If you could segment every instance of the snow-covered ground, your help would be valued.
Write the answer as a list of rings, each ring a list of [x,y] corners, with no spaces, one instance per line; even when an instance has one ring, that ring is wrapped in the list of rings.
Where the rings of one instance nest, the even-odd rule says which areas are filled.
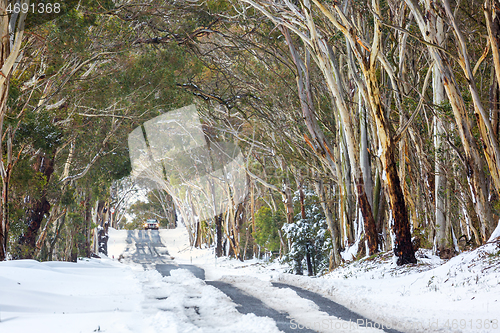
[[[489,244],[469,253],[464,253],[446,262],[431,255],[430,251],[421,250],[417,253],[419,264],[412,267],[398,267],[393,264],[391,256],[387,255],[371,260],[367,260],[344,266],[321,278],[314,279],[286,274],[280,275],[279,280],[309,290],[328,295],[328,297],[362,315],[370,318],[374,323],[386,325],[404,332],[500,332],[500,249],[497,245]]]
[[[142,267],[126,260],[127,256],[135,251],[134,244],[126,243],[127,231],[110,230],[109,258],[95,259],[82,259],[78,263],[56,262],[46,262],[42,263],[32,260],[24,260],[0,262],[0,333],[17,333],[34,332],[38,333],[107,332],[126,333],[130,332],[159,333],[174,333],[181,332],[200,333],[221,332],[225,333],[242,332],[279,332],[273,320],[249,314],[243,315],[236,310],[236,306],[227,296],[217,289],[194,277],[189,271],[182,269],[172,271],[171,276],[163,278],[157,271],[151,270],[144,271]],[[168,245],[173,247],[176,242],[181,243],[175,236]],[[122,264],[118,259],[122,253],[125,257]],[[169,241],[170,233],[166,233],[165,239]]]
[[[263,301],[269,307],[290,313],[293,327],[301,328],[298,324],[311,326],[322,323],[314,329],[321,332],[357,331],[362,332],[376,331],[364,326],[389,326],[403,332],[500,332],[500,249],[497,244],[489,244],[474,251],[463,253],[445,263],[424,250],[418,251],[419,264],[412,267],[395,267],[389,254],[346,265],[320,278],[297,276],[285,273],[286,268],[277,263],[253,260],[242,262],[225,258],[215,259],[213,249],[190,249],[185,229],[179,228],[174,230],[160,230],[160,236],[170,255],[179,264],[194,264],[205,269],[207,280],[219,280],[230,283]],[[110,230],[109,258],[81,260],[77,263],[50,262],[42,263],[30,260],[0,262],[0,332],[70,333],[75,332],[144,332],[148,333],[169,332],[279,332],[272,319],[240,314],[231,300],[217,289],[194,277],[190,272],[181,269],[173,271],[171,277],[163,277],[154,270],[144,271],[143,266],[132,263],[129,257],[135,250],[134,244],[126,243],[127,231]],[[274,288],[270,282],[283,282],[317,292],[371,319],[370,323],[358,322],[359,326],[339,329],[331,324],[337,321],[319,310],[315,304],[299,297],[293,290]]]
[[[289,313],[295,318],[311,325],[323,321],[325,314],[318,311],[317,307],[298,297],[294,292],[271,287],[270,282],[283,282],[316,292],[347,307],[365,317],[370,318],[370,322],[359,322],[359,327],[373,326],[378,327],[382,325],[404,332],[500,332],[500,246],[498,241],[481,247],[473,251],[462,253],[448,261],[444,261],[433,255],[430,250],[422,250],[417,251],[418,264],[414,266],[398,267],[394,264],[390,252],[377,257],[345,265],[322,277],[318,278],[288,274],[285,267],[278,264],[253,260],[242,262],[225,258],[215,259],[213,249],[190,249],[184,229],[164,230],[160,233],[165,244],[172,244],[172,240],[176,239],[177,245],[171,248],[170,253],[178,262],[195,264],[205,269],[207,280],[220,280],[231,283],[250,294],[260,298],[269,306]],[[334,332],[329,325],[323,329],[317,329],[324,332]]]
[[[57,262],[46,262],[42,263],[32,260],[19,260],[15,261],[0,262],[0,332],[11,333],[35,332],[40,333],[73,332],[94,332],[112,327],[108,332],[139,332],[142,326],[141,302],[143,298],[141,285],[129,267],[110,260],[83,260],[77,263]]]

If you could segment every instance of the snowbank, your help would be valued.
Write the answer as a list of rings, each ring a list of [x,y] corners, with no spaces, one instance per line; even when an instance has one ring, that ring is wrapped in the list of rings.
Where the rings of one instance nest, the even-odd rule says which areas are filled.
[[[141,327],[140,304],[142,300],[141,287],[129,267],[118,265],[109,260],[99,260],[91,259],[76,263],[58,262],[46,262],[42,263],[32,260],[21,260],[0,262],[0,331],[12,333],[21,332],[53,333],[90,332],[97,330],[112,332],[139,332]]]
[[[416,266],[397,267],[392,263],[391,254],[387,254],[382,258],[354,263],[340,268],[321,278],[314,278],[285,274],[279,275],[279,281],[320,293],[360,314],[373,320],[404,332],[500,332],[500,250],[496,244],[488,244],[474,251],[462,253],[445,263],[426,250],[419,250],[417,257],[419,262]]]
[[[206,280],[221,280],[232,284],[259,299],[272,308],[289,313],[296,323],[306,323],[337,320],[318,310],[315,304],[300,297],[292,290],[273,287],[272,282],[283,282],[316,292],[347,307],[378,324],[386,325],[404,332],[499,332],[500,296],[500,248],[497,241],[457,256],[446,262],[434,256],[427,250],[418,250],[418,265],[398,267],[393,264],[391,252],[348,264],[320,278],[293,275],[285,273],[286,267],[278,263],[256,260],[240,261],[227,258],[215,258],[214,249],[190,249],[186,230],[181,228],[159,231],[167,260],[173,257],[178,264],[194,264],[205,269]],[[74,263],[25,260],[0,262],[0,332],[32,332],[43,333],[102,332],[133,333],[222,332],[278,332],[275,323],[268,318],[240,314],[231,300],[220,291],[182,269],[172,271],[170,277],[163,277],[154,270],[144,271],[144,267],[131,261],[132,254],[136,251],[135,244],[128,238],[129,232],[110,229],[109,258],[84,260]]]
[[[315,278],[284,273],[287,267],[274,262],[270,263],[253,259],[243,262],[227,258],[215,258],[213,249],[190,249],[186,233],[184,242],[180,245],[184,230],[180,229],[175,232],[168,230],[162,231],[162,238],[169,249],[173,249],[172,242],[175,238],[177,260],[195,264],[205,269],[207,280],[220,280],[231,283],[264,301],[267,305],[290,313],[303,321],[319,321],[325,314],[319,313],[315,306],[298,297],[293,291],[285,292],[271,286],[270,281],[288,283],[323,295],[380,324],[386,325],[404,332],[500,332],[500,249],[497,243],[488,244],[473,251],[462,253],[448,261],[444,261],[434,255],[428,250],[419,250],[417,254],[418,265],[398,267],[393,262],[391,253],[384,254],[373,260],[364,260],[347,264],[320,278]]]
[[[181,269],[171,271],[172,276],[164,277],[155,270],[143,270],[143,266],[132,262],[129,257],[136,251],[135,245],[127,239],[129,232],[110,229],[110,240],[108,246],[108,257],[103,255],[101,259],[85,259],[77,263],[57,262],[39,262],[32,260],[21,260],[0,262],[0,332],[19,333],[31,332],[44,333],[102,332],[119,333],[216,333],[231,333],[235,332],[256,333],[279,333],[273,319],[260,317],[250,314],[243,315],[236,310],[236,305],[225,294],[192,275],[189,271]],[[166,237],[169,247],[181,260],[188,261],[194,251],[185,252],[182,229],[172,233],[167,233]],[[180,246],[176,252],[175,242]],[[205,255],[207,251],[198,251]]]

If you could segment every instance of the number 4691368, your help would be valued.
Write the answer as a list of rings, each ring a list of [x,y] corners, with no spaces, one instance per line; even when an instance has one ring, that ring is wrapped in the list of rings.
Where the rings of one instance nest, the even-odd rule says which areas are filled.
[[[16,4],[9,3],[5,11],[10,14],[11,13],[34,13],[43,14],[58,13],[61,11],[61,7],[60,3],[39,3],[37,4],[33,3],[28,5],[27,3],[19,4],[21,3],[14,3]]]

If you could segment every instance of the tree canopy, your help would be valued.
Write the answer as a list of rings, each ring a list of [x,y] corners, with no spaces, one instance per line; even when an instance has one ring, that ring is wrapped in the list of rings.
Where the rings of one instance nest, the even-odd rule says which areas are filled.
[[[500,30],[500,2],[400,1],[307,1],[215,0],[203,1],[66,1],[60,13],[44,16],[7,13],[4,0],[1,29],[5,37],[0,54],[0,114],[2,195],[1,200],[0,260],[9,257],[70,260],[96,252],[96,227],[115,227],[126,210],[126,198],[134,186],[127,136],[147,121],[181,107],[195,104],[208,147],[236,145],[242,154],[247,190],[243,200],[237,201],[229,185],[223,213],[203,219],[196,186],[180,178],[175,181],[188,184],[183,193],[167,193],[163,187],[150,192],[147,202],[138,202],[129,209],[136,219],[131,229],[150,214],[156,215],[163,227],[172,227],[176,217],[188,229],[193,246],[215,246],[219,252],[243,259],[266,252],[278,252],[294,261],[298,271],[307,264],[309,274],[341,264],[340,252],[352,249],[364,256],[392,250],[399,264],[413,264],[418,246],[431,247],[444,258],[487,242],[498,224],[500,192],[499,104],[500,59],[498,34]]]

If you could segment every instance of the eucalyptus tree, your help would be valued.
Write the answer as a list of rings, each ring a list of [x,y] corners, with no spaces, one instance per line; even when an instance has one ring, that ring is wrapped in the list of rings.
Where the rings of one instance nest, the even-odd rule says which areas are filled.
[[[424,12],[417,2],[412,0],[405,1],[409,7],[422,35],[422,39],[427,46],[428,51],[439,71],[444,84],[444,88],[452,108],[457,129],[464,151],[463,162],[467,170],[467,180],[470,186],[476,213],[480,219],[482,240],[486,241],[492,231],[493,225],[492,209],[488,199],[487,179],[485,173],[485,159],[489,174],[498,192],[499,158],[498,138],[494,137],[494,134],[489,117],[486,112],[477,88],[468,48],[462,31],[458,24],[454,13],[448,0],[444,0],[440,3],[425,9],[425,11],[436,17],[440,17],[453,32],[457,48],[456,57],[440,47],[436,27],[432,25],[432,21],[424,19]],[[484,157],[481,153],[473,133],[474,124],[468,115],[468,109],[463,97],[463,93],[456,74],[450,66],[457,61],[466,80],[466,90],[472,98],[472,102],[483,144]]]
[[[85,4],[42,26],[25,40],[24,53],[9,76],[11,97],[5,101],[3,127],[4,195],[3,208],[12,207],[12,215],[17,235],[27,228],[33,229],[29,249],[36,245],[48,254],[56,253],[73,260],[80,235],[90,238],[89,227],[108,219],[106,211],[113,203],[110,183],[130,173],[126,137],[134,128],[181,106],[196,103],[206,143],[216,149],[235,139],[244,157],[243,163],[250,185],[250,193],[239,205],[232,201],[231,184],[215,177],[200,187],[184,176],[177,179],[191,186],[178,193],[167,187],[188,223],[193,244],[225,240],[235,256],[246,253],[251,233],[257,233],[254,214],[265,204],[273,211],[284,210],[289,224],[297,220],[292,194],[306,187],[315,188],[333,241],[332,267],[341,262],[339,251],[365,238],[367,255],[393,248],[399,264],[416,262],[410,233],[434,243],[440,252],[452,247],[453,237],[475,238],[478,244],[487,240],[496,219],[495,203],[499,197],[498,109],[500,72],[497,33],[499,29],[498,1],[487,0],[482,8],[476,3],[451,4],[446,0],[437,2],[406,0],[346,2],[300,1],[161,1],[141,2],[133,0],[125,3],[104,2],[98,6]],[[204,206],[214,207],[224,202],[227,213],[206,224],[196,219]],[[23,197],[46,208],[32,211],[46,223],[25,223]],[[211,188],[217,185],[225,189],[218,203],[210,202]],[[37,179],[37,186],[28,189],[25,179]],[[84,209],[74,206],[75,199],[84,202]],[[484,44],[469,41],[483,35]],[[9,207],[9,181],[13,206]],[[63,239],[58,240],[57,231],[63,231]]]
[[[380,21],[374,20],[372,47],[355,29],[355,23],[348,18],[338,4],[334,3],[331,10],[315,0],[316,9],[308,2],[301,3],[297,6],[291,3],[278,4],[280,3],[265,4],[257,1],[246,0],[242,2],[250,4],[269,18],[278,26],[283,26],[292,31],[300,38],[322,72],[325,80],[334,99],[346,138],[347,146],[356,184],[359,205],[362,210],[369,249],[372,254],[377,249],[374,220],[367,198],[359,159],[358,145],[352,122],[352,115],[346,104],[345,98],[342,94],[341,80],[335,65],[337,61],[331,47],[328,42],[326,33],[319,24],[322,19],[314,21],[315,10],[323,14],[327,21],[347,38],[346,46],[353,54],[362,79],[358,87],[375,122],[376,131],[373,135],[377,137],[380,146],[380,156],[385,176],[389,200],[394,221],[393,228],[395,236],[395,246],[394,250],[400,264],[415,262],[410,236],[410,228],[404,196],[396,167],[395,142],[394,138],[390,132],[384,106],[381,101],[377,71],[378,62],[391,77],[393,71],[382,52],[380,52],[382,35]],[[373,2],[374,15],[380,15],[380,10],[378,2]],[[292,17],[282,14],[286,12],[291,13]],[[393,88],[397,91],[397,86],[393,84]]]
[[[64,14],[29,26],[30,34],[26,37],[23,52],[12,72],[10,84],[11,95],[6,108],[4,126],[8,125],[8,134],[2,147],[9,147],[9,153],[3,155],[4,161],[10,161],[6,168],[16,180],[10,185],[12,200],[4,193],[3,207],[13,207],[2,223],[2,242],[6,245],[10,242],[15,255],[30,257],[42,249],[44,259],[58,248],[67,254],[59,258],[75,259],[75,252],[66,252],[66,247],[76,243],[80,231],[84,232],[87,244],[83,254],[90,255],[89,242],[91,231],[93,207],[109,207],[109,186],[113,180],[126,176],[130,170],[126,137],[133,126],[159,114],[171,107],[189,102],[192,97],[176,86],[175,78],[197,71],[197,66],[186,68],[188,60],[175,45],[159,50],[150,45],[136,46],[133,42],[141,33],[115,16],[107,15],[104,6],[115,6],[111,3],[91,4],[81,2],[80,7],[66,10]],[[15,232],[14,237],[9,237],[3,232],[8,226],[7,216],[13,217]],[[75,192],[74,199],[84,203],[84,209],[73,205],[64,195],[68,192]],[[76,218],[67,217],[79,215],[84,221],[84,229],[80,229]],[[71,237],[64,240],[59,239],[59,231],[66,231]],[[25,186],[31,180],[33,186]],[[181,68],[187,69],[179,75]]]
[[[0,138],[4,135],[3,121],[7,112],[7,102],[9,94],[9,84],[12,71],[16,66],[16,62],[21,51],[21,46],[23,38],[25,21],[27,12],[15,13],[12,7],[13,3],[7,0],[3,0],[0,4],[1,15],[0,22],[0,31],[2,38],[0,48],[0,130]],[[9,225],[8,218],[8,203],[7,203],[9,183],[12,166],[14,162],[12,152],[12,137],[9,129],[7,130],[6,155],[8,159],[4,160],[3,139],[0,145],[0,154],[1,158],[0,165],[0,175],[2,179],[2,191],[0,219],[0,260],[4,260],[7,253]],[[29,5],[29,1],[24,0],[17,5]]]
[[[12,106],[8,103],[11,90],[11,81],[15,72],[22,63],[28,45],[22,45],[26,38],[25,29],[31,30],[71,11],[79,2],[75,0],[70,0],[55,4],[45,1],[33,3],[28,0],[3,0],[0,4],[1,17],[0,22],[0,31],[2,38],[0,49],[0,66],[1,70],[0,85],[0,134],[2,142],[0,151],[2,158],[0,162],[0,175],[2,179],[2,191],[0,223],[0,260],[5,259],[9,235],[9,213],[8,208],[10,180],[13,168],[17,161],[13,154],[13,141],[15,129],[9,126],[4,129],[4,121],[8,113],[13,113]],[[25,110],[23,109],[17,116],[21,117]],[[32,35],[27,38],[33,40]],[[14,95],[17,93],[14,88]]]

